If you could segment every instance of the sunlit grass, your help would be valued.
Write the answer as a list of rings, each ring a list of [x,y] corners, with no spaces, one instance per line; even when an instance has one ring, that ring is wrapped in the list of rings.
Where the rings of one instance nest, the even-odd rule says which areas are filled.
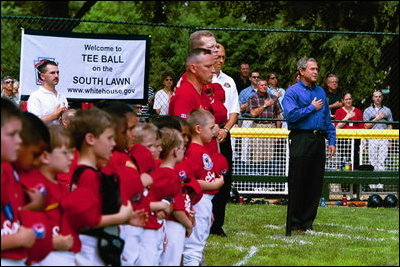
[[[294,234],[290,237],[285,237],[286,206],[270,205],[250,205],[228,204],[225,224],[224,228],[228,238],[210,235],[205,252],[206,257],[205,262],[208,266],[231,266],[235,265],[250,266],[355,266],[399,266],[399,208],[338,207],[338,206],[319,208],[317,218],[314,224],[315,231],[302,234]]]

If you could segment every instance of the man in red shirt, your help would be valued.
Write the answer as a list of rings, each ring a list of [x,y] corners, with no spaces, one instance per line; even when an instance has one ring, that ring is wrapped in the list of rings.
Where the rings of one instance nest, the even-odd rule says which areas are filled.
[[[203,86],[212,81],[213,73],[215,71],[214,64],[215,59],[209,50],[201,48],[194,48],[189,54],[186,61],[186,66],[185,79],[182,79],[180,86],[176,88],[174,95],[171,97],[169,109],[169,115],[174,115],[186,119],[191,111],[201,108],[206,110],[210,110],[210,101],[202,95],[202,90]]]

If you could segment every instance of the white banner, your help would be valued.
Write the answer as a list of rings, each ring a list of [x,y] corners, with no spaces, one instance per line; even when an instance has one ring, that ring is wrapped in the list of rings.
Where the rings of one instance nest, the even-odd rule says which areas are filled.
[[[64,33],[66,34],[23,30],[22,35],[20,72],[20,88],[22,99],[27,99],[29,95],[41,85],[35,65],[45,59],[55,61],[58,65],[60,73],[60,80],[55,89],[66,96],[69,101],[80,100],[112,99],[127,100],[138,103],[146,102],[148,90],[148,71],[150,40],[150,36],[114,35],[84,34],[78,33]]]

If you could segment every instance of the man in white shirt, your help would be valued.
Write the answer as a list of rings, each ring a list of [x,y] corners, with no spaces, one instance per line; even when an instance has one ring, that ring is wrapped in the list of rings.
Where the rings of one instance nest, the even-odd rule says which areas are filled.
[[[370,123],[365,123],[364,126],[367,129],[379,129],[383,130],[388,129],[392,129],[392,125],[385,123],[372,123],[375,122],[389,122],[393,121],[393,117],[390,108],[383,105],[383,95],[381,91],[375,90],[372,95],[372,102],[371,106],[365,109],[363,113],[363,119],[366,121],[374,121]],[[385,170],[385,161],[388,154],[389,140],[385,139],[369,139],[368,142],[369,159],[370,163],[374,166],[374,170],[381,171]]]
[[[231,139],[229,131],[237,122],[240,111],[237,88],[233,79],[229,76],[221,71],[224,66],[226,55],[225,49],[223,45],[217,43],[218,50],[216,53],[217,58],[214,67],[216,71],[213,77],[212,83],[218,83],[223,87],[225,94],[225,100],[224,105],[227,110],[227,116],[228,120],[224,125],[220,125],[220,129],[217,138],[219,142],[221,152],[227,159],[229,166],[229,171],[224,176],[224,185],[219,190],[218,194],[212,199],[213,205],[214,222],[209,233],[227,237],[222,227],[224,223],[225,211],[225,207],[230,195],[232,180],[232,153],[233,155],[232,148]]]
[[[41,119],[46,123],[53,124],[59,124],[62,112],[68,109],[68,102],[66,97],[58,92],[55,87],[59,82],[59,70],[58,65],[54,61],[48,60],[44,60],[38,63],[37,69],[39,73],[39,78],[42,82],[42,84],[36,91],[32,92],[28,100],[27,105],[27,110],[37,116]]]

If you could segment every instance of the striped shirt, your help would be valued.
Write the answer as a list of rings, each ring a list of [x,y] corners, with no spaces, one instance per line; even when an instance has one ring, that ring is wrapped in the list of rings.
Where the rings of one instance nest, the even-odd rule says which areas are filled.
[[[279,118],[280,114],[283,112],[280,104],[277,97],[268,93],[263,94],[259,92],[250,97],[249,100],[249,104],[247,112],[249,112],[249,114],[252,109],[260,108],[258,107],[264,106],[265,102],[264,101],[269,99],[273,99],[274,100],[274,104],[267,107],[264,110],[258,117],[259,118]]]

